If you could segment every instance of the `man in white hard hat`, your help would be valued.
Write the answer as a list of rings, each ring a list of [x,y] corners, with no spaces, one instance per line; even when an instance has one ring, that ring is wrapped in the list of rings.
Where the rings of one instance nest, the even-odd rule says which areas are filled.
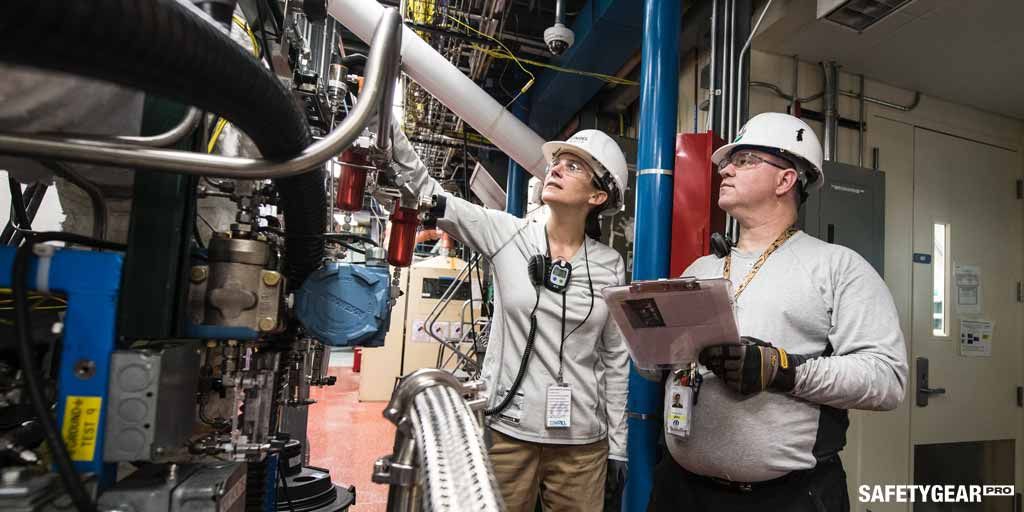
[[[447,193],[429,175],[400,130],[394,133],[394,158],[398,172],[408,177],[410,186],[420,194],[433,194],[443,212],[437,219],[437,226],[492,261],[495,305],[482,375],[491,394],[486,413],[493,443],[488,453],[507,511],[532,512],[539,498],[545,510],[592,511],[603,509],[606,488],[614,495],[624,484],[626,453],[626,399],[629,359],[621,333],[611,319],[600,291],[605,287],[624,284],[626,267],[620,254],[598,240],[586,224],[600,214],[620,211],[627,178],[626,159],[615,141],[599,130],[583,130],[565,141],[547,142],[541,148],[549,163],[540,193],[547,215],[524,219],[476,205]]]
[[[667,455],[657,467],[650,511],[849,511],[845,473],[838,455],[845,444],[848,409],[891,410],[904,398],[908,371],[906,349],[892,297],[881,278],[865,260],[848,248],[826,243],[796,229],[798,209],[808,192],[823,185],[822,150],[814,131],[803,121],[786,114],[764,113],[748,121],[733,142],[717,150],[712,157],[722,177],[719,205],[739,222],[739,242],[722,257],[712,255],[698,259],[683,274],[700,278],[727,278],[732,283],[741,342],[705,348],[696,375],[682,369],[666,376],[666,398],[679,394],[690,399],[684,404],[665,402]],[[680,412],[690,412],[688,429],[666,421],[681,418]]]

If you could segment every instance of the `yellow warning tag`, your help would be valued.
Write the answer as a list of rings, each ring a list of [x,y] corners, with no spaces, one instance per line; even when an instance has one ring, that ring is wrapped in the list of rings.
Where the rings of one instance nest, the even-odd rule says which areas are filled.
[[[68,395],[63,420],[62,436],[72,461],[91,461],[94,457],[100,419],[101,397],[91,396],[80,396]]]

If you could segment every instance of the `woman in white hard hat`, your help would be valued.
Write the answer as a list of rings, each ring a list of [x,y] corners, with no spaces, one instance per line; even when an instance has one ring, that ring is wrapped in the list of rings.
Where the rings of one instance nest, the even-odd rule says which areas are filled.
[[[546,510],[589,511],[603,509],[605,488],[618,495],[625,480],[628,354],[620,332],[611,319],[599,290],[624,283],[625,267],[621,255],[597,240],[596,215],[620,211],[627,178],[626,159],[615,141],[599,130],[583,130],[564,142],[547,142],[541,148],[549,163],[540,194],[550,214],[525,220],[497,210],[489,210],[443,191],[416,156],[404,135],[396,129],[394,139],[396,171],[408,177],[415,192],[433,194],[445,203],[437,226],[490,259],[494,270],[495,309],[482,373],[491,394],[486,413],[493,441],[489,456],[508,511],[533,511],[539,497]]]
[[[812,129],[800,119],[781,113],[765,113],[750,119],[733,142],[719,149],[712,156],[722,178],[718,205],[736,219],[742,230],[737,244],[696,260],[683,274],[699,278],[727,278],[732,284],[740,341],[705,348],[700,355],[700,376],[682,370],[665,380],[665,439],[668,452],[656,469],[649,511],[727,512],[756,510],[846,512],[850,507],[845,475],[839,455],[846,441],[847,409],[889,410],[898,406],[904,395],[907,379],[906,349],[893,300],[884,282],[867,261],[850,249],[816,239],[796,228],[799,207],[809,189],[822,186],[822,149]],[[672,418],[684,418],[680,425],[672,422]],[[680,402],[667,400],[679,394]]]

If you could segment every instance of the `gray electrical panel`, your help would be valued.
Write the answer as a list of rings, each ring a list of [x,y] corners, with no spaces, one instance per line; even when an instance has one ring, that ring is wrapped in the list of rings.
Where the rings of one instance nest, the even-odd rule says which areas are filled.
[[[107,412],[104,460],[108,462],[143,461],[158,460],[160,456],[182,448],[192,432],[195,420],[195,398],[199,377],[199,356],[195,343],[183,343],[139,350],[120,350],[113,352],[111,360],[110,385]]]
[[[809,234],[827,242],[845,246],[855,251],[868,261],[880,275],[884,275],[885,199],[885,177],[883,172],[835,162],[825,161],[824,165],[825,185],[821,190],[812,192],[800,213],[800,222],[803,230]]]
[[[97,508],[102,511],[167,512],[242,512],[245,508],[247,465],[243,462],[222,462],[213,465],[176,464],[152,464],[143,466],[102,494]]]

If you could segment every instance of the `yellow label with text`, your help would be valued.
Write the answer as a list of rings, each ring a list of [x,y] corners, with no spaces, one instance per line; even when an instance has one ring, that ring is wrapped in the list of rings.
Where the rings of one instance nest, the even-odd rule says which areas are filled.
[[[102,398],[94,396],[80,396],[68,395],[63,420],[62,435],[71,459],[75,461],[90,461],[94,459],[96,445],[100,423],[100,413]]]

